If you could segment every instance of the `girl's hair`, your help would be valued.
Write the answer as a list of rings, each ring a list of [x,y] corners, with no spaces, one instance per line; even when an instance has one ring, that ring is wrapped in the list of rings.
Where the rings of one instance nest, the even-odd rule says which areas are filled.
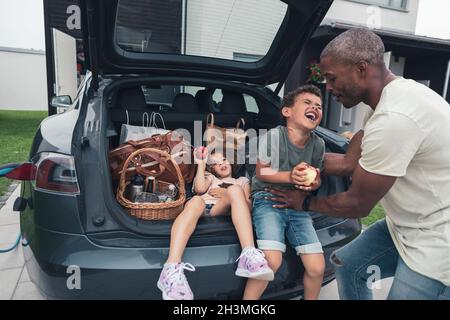
[[[207,162],[206,166],[206,170],[212,174],[216,177],[220,179],[221,178],[214,169],[214,164],[208,164]],[[231,175],[234,179],[235,177],[235,165],[230,163],[231,169]],[[211,153],[210,153],[209,157],[213,156],[216,154],[222,154],[220,153],[213,152]],[[226,158],[223,154],[221,155],[225,158]]]
[[[206,166],[206,170],[210,173],[219,178],[217,175],[217,174],[213,168],[213,165],[207,164]]]

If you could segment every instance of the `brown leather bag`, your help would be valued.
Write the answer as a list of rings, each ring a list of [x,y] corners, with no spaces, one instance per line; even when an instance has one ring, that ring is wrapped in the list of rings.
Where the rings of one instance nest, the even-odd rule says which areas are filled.
[[[224,155],[229,154],[233,154],[233,159],[229,159],[233,164],[237,164],[237,154],[239,150],[243,150],[245,148],[246,138],[246,133],[244,129],[245,125],[245,120],[242,118],[238,119],[237,123],[235,128],[225,128],[215,125],[214,113],[207,114],[206,125],[206,129],[204,135],[208,149],[223,153]]]
[[[152,137],[136,141],[129,141],[114,149],[109,152],[109,162],[113,180],[119,180],[124,165],[126,160],[130,154],[139,149],[146,148],[153,148],[168,152],[178,165],[182,173],[184,179],[186,183],[192,182],[195,174],[195,167],[193,159],[193,154],[191,146],[184,140],[182,136],[172,132],[162,135],[153,135]],[[163,162],[153,161],[155,165],[151,165],[152,162],[147,159],[142,158],[140,159],[133,159],[132,163],[135,169],[124,168],[129,171],[125,174],[128,181],[136,172],[142,175],[147,176],[152,175],[163,181],[174,183],[178,181],[176,170],[171,162]],[[141,166],[140,163],[145,163],[145,166]]]

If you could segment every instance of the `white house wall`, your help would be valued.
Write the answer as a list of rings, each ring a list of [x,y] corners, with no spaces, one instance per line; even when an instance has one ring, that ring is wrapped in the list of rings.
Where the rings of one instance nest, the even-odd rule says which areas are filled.
[[[45,54],[43,52],[31,53],[8,51],[4,51],[0,48],[0,68],[1,72],[0,79],[0,109],[23,110],[47,110],[47,90]]]
[[[359,3],[347,0],[335,0],[332,5],[326,16],[326,19],[358,25],[377,28],[382,27],[385,29],[392,29],[415,34],[418,12],[419,0],[408,0],[407,9],[406,11],[392,9],[380,7],[378,13],[373,10],[368,4]]]
[[[214,1],[194,0],[187,0],[186,54],[232,59],[234,53],[249,54],[259,56],[265,55],[272,42],[285,14],[285,10],[280,10],[280,3],[276,1],[248,0],[235,2],[218,0]]]

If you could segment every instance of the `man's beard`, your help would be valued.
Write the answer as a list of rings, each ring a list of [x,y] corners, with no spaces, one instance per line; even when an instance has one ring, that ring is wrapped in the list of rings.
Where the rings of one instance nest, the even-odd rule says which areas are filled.
[[[344,107],[348,109],[352,108],[361,102],[362,102],[362,98],[359,97],[362,96],[358,93],[362,91],[361,90],[357,85],[353,85],[347,89],[343,90],[341,96],[345,98],[345,101],[341,101]]]

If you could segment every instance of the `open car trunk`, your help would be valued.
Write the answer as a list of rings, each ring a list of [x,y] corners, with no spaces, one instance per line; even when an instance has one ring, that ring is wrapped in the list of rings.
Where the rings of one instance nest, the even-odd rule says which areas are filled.
[[[117,236],[98,234],[90,235],[104,245],[124,245],[123,238],[127,238],[126,243],[131,246],[145,246],[150,240],[152,245],[158,244],[167,245],[173,221],[169,220],[142,220],[131,216],[115,199],[117,188],[112,182],[107,156],[109,151],[119,146],[119,140],[122,124],[142,125],[142,113],[158,112],[163,116],[166,129],[171,130],[182,128],[191,131],[194,121],[198,121],[204,130],[206,117],[209,111],[215,111],[216,124],[225,127],[233,127],[239,117],[246,118],[246,129],[270,129],[279,124],[279,98],[265,89],[260,89],[247,85],[229,82],[217,82],[209,80],[154,78],[141,78],[114,81],[103,91],[102,106],[104,119],[100,128],[99,160],[103,163],[99,166],[104,172],[100,175],[104,180],[104,198],[110,213],[117,222],[124,227],[123,230],[115,230]],[[220,217],[202,217],[189,243],[190,246],[212,244],[238,243],[236,232],[229,216]],[[317,132],[325,139],[328,149],[334,152],[344,152],[347,140],[329,131],[319,128]],[[319,192],[323,195],[332,194],[346,190],[348,186],[347,180],[335,177],[326,177]],[[315,228],[323,228],[337,223],[343,220],[326,217],[320,214],[313,214]],[[247,164],[240,167],[238,175],[253,176],[254,166]],[[199,98],[199,92],[209,92],[208,98]],[[182,99],[181,107],[178,101],[180,96],[187,97],[190,94],[190,98]],[[186,189],[189,196],[192,184],[186,184]],[[85,201],[97,201],[86,196]],[[193,141],[193,145],[200,145],[200,142]],[[240,104],[241,110],[235,107]]]
[[[239,118],[243,117],[247,128],[258,126],[268,127],[267,118],[263,116],[260,121],[258,114],[259,108],[266,109],[273,108],[272,113],[277,113],[272,104],[278,97],[265,97],[264,93],[253,87],[241,84],[198,80],[190,79],[176,80],[165,78],[154,79],[148,78],[140,78],[140,80],[125,80],[110,86],[110,90],[105,90],[103,99],[104,103],[105,127],[102,131],[104,142],[104,162],[108,152],[120,145],[120,135],[123,123],[141,127],[143,123],[147,125],[147,115],[151,116],[153,111],[162,115],[163,122],[157,116],[157,125],[168,130],[183,129],[189,131],[192,139],[188,142],[194,146],[201,146],[207,116],[210,112],[214,112],[215,122],[218,126],[229,127],[234,127]],[[173,220],[144,220],[131,217],[127,211],[119,205],[116,199],[117,183],[113,183],[110,172],[105,172],[105,177],[108,177],[109,201],[116,218],[130,229],[139,233],[167,240]],[[239,242],[229,216],[221,217],[201,217],[190,241],[190,245],[210,243],[222,244]],[[239,169],[239,175],[251,176],[251,166],[242,165]],[[186,183],[186,198],[193,196],[192,183]],[[109,171],[109,165],[104,164],[105,171]]]
[[[222,1],[183,1],[179,0],[167,2],[120,0],[80,0],[83,25],[83,35],[87,68],[92,71],[91,87],[96,98],[101,101],[101,122],[89,121],[96,116],[86,117],[83,139],[88,138],[92,145],[98,141],[98,148],[84,148],[82,157],[85,180],[82,204],[89,209],[83,218],[88,232],[98,234],[102,231],[123,230],[154,239],[161,239],[167,243],[172,221],[144,221],[131,216],[119,205],[115,198],[116,186],[112,185],[108,162],[108,151],[118,146],[121,126],[128,121],[131,125],[142,125],[142,114],[156,111],[162,113],[167,129],[183,128],[194,134],[194,121],[202,121],[200,132],[204,129],[206,116],[210,111],[216,114],[216,124],[223,127],[234,127],[239,117],[244,117],[247,129],[270,129],[279,124],[279,97],[264,86],[276,84],[278,92],[302,49],[331,6],[332,0],[306,0]],[[238,241],[229,217],[201,218],[191,241],[191,245],[197,238],[206,239],[209,234],[217,241]],[[175,98],[180,94],[190,93],[191,97],[184,95],[185,102],[176,107]],[[101,206],[93,195],[102,190],[105,207]],[[205,36],[205,26],[214,26],[214,33]],[[138,92],[142,85],[146,86],[144,98]],[[239,173],[252,175],[250,166]],[[96,220],[101,227],[93,227],[91,222]],[[201,139],[191,144],[198,146],[202,144]],[[101,219],[104,215],[108,216],[104,226]],[[119,224],[110,223],[109,215]],[[97,182],[100,170],[102,183]],[[192,106],[193,99],[198,103],[197,107]],[[192,86],[202,87],[194,92]]]

